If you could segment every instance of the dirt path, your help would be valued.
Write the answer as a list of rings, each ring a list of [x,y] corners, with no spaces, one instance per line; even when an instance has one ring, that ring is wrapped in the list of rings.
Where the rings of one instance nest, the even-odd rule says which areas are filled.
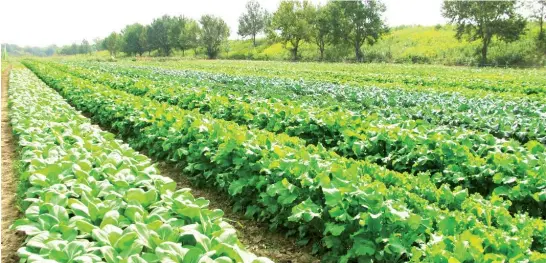
[[[177,182],[177,186],[181,188],[192,188],[192,194],[196,197],[202,197],[210,201],[210,208],[215,209],[220,209],[224,211],[224,218],[228,220],[237,230],[239,239],[250,251],[257,255],[267,257],[278,263],[297,263],[320,262],[319,258],[312,256],[310,246],[305,247],[297,246],[295,238],[289,237],[285,237],[283,232],[272,232],[268,230],[267,224],[244,218],[241,212],[234,213],[231,205],[225,194],[216,192],[212,189],[206,188],[197,188],[185,177],[181,176],[180,169],[176,168],[171,164],[163,162],[157,162],[161,174],[170,178]]]
[[[16,206],[16,196],[17,182],[14,167],[14,161],[17,157],[14,139],[8,117],[8,98],[7,93],[9,72],[11,69],[11,65],[2,72],[1,107],[2,105],[1,126],[1,136],[2,140],[1,145],[1,157],[2,161],[1,180],[2,193],[1,200],[1,228],[2,233],[1,238],[1,263],[14,263],[18,262],[18,258],[16,254],[17,250],[20,246],[23,240],[23,236],[14,231],[10,231],[9,228],[13,221],[20,217],[20,213]]]

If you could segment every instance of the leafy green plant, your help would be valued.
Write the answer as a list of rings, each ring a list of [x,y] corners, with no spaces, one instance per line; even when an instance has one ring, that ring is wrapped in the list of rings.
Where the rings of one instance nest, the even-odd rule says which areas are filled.
[[[359,114],[340,108],[335,109],[329,108],[321,109],[286,100],[282,101],[258,99],[253,97],[202,88],[194,88],[172,85],[172,79],[146,78],[103,73],[88,70],[60,67],[69,73],[137,95],[142,95],[161,102],[167,102],[187,110],[197,109],[202,113],[208,112],[215,118],[233,121],[239,124],[278,133],[284,133],[304,139],[307,144],[320,144],[344,156],[357,159],[363,159],[380,164],[392,170],[411,173],[430,172],[437,184],[446,183],[463,186],[473,193],[477,192],[485,196],[490,196],[494,193],[506,196],[514,202],[512,210],[524,210],[540,217],[545,212],[542,204],[546,197],[544,190],[546,179],[538,173],[546,164],[545,148],[534,140],[524,145],[511,141],[497,140],[491,134],[477,132],[459,127],[449,127],[399,118],[390,117],[364,112]],[[535,120],[535,131],[545,124]]]
[[[94,120],[116,131],[135,148],[147,150],[150,155],[177,163],[185,168],[185,173],[198,183],[216,187],[227,193],[238,208],[250,216],[270,223],[273,228],[282,227],[300,236],[301,242],[314,241],[315,236],[321,239],[314,244],[324,253],[324,261],[338,261],[371,260],[387,262],[404,261],[477,261],[519,259],[536,261],[544,259],[544,221],[521,214],[511,215],[507,209],[509,204],[496,195],[487,201],[479,195],[470,195],[461,187],[453,189],[446,184],[438,188],[426,174],[415,176],[393,172],[368,162],[346,159],[320,146],[308,146],[300,139],[244,127],[231,122],[215,119],[208,115],[182,109],[84,80],[36,63],[26,62],[27,66],[77,108],[92,115]]]
[[[207,209],[209,201],[202,198],[194,198],[188,189],[176,189],[176,182],[160,175],[149,159],[114,139],[114,135],[100,130],[67,104],[60,96],[41,82],[29,70],[14,70],[10,79],[10,115],[13,128],[22,148],[21,157],[26,168],[20,179],[29,182],[24,203],[24,218],[17,220],[11,227],[28,235],[24,246],[17,250],[22,262],[216,262],[272,262],[265,258],[259,258],[245,250],[237,238],[234,228],[222,219],[223,211]]]

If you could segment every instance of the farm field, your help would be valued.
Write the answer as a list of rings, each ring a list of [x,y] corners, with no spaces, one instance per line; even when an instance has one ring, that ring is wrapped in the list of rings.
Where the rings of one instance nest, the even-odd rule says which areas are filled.
[[[21,162],[25,163],[20,183],[26,199],[22,200],[23,217],[12,226],[28,236],[18,254],[28,262],[43,262],[47,259],[63,262],[271,262],[246,250],[221,210],[209,209],[207,200],[193,197],[190,189],[178,189],[172,179],[159,175],[154,162],[164,162],[178,166],[195,186],[214,189],[230,201],[235,212],[268,225],[271,230],[295,237],[300,245],[312,246],[314,254],[326,262],[546,262],[546,79],[544,70],[486,69],[378,64],[357,65],[343,64],[224,61],[126,61],[114,63],[73,60],[22,60],[26,69],[12,69],[9,94],[11,122],[20,147]]]
[[[244,249],[238,239],[232,226],[222,219],[223,211],[207,209],[209,202],[202,198],[193,198],[190,188],[176,190],[176,182],[160,175],[149,159],[114,138],[113,134],[100,130],[73,108],[58,94],[47,86],[28,70],[14,70],[10,78],[10,115],[14,132],[19,141],[24,170],[21,175],[19,190],[26,198],[20,202],[25,215],[11,226],[27,235],[25,245],[18,250],[18,256],[27,262],[183,262],[213,262],[272,262],[265,258],[259,258]]]

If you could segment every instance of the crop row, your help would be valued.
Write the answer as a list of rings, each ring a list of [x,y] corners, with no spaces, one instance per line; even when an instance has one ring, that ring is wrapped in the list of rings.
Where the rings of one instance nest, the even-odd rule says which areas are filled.
[[[288,99],[318,107],[335,109],[340,106],[360,113],[364,115],[377,115],[378,119],[388,122],[403,120],[415,120],[419,122],[425,122],[435,125],[447,125],[453,127],[463,127],[490,133],[499,138],[514,139],[524,143],[530,140],[537,140],[546,144],[546,105],[544,100],[529,100],[527,96],[521,97],[511,97],[507,100],[490,95],[469,97],[464,96],[459,93],[447,92],[424,92],[406,91],[399,89],[385,89],[369,87],[359,87],[343,86],[325,83],[314,83],[263,78],[234,76],[188,71],[178,71],[144,67],[132,68],[126,68],[104,64],[90,64],[82,64],[88,68],[92,68],[107,72],[124,74],[133,79],[128,81],[147,79],[166,82],[179,85],[201,87],[210,87],[220,92],[227,90],[235,91],[261,98],[277,98],[283,100]]]
[[[137,148],[146,149],[151,155],[178,163],[185,168],[185,173],[200,183],[217,187],[226,192],[240,209],[259,220],[267,221],[274,227],[283,227],[299,234],[302,241],[320,236],[321,242],[315,245],[328,252],[323,259],[333,261],[361,260],[392,261],[412,259],[437,262],[451,260],[485,261],[508,259],[529,259],[535,261],[544,258],[545,230],[544,221],[521,215],[511,216],[507,209],[508,204],[497,196],[490,202],[459,188],[452,190],[447,185],[437,188],[425,174],[418,177],[393,172],[372,164],[343,158],[321,147],[305,146],[301,139],[243,127],[231,122],[215,119],[208,115],[182,109],[83,80],[35,63],[25,63],[42,79],[57,90],[79,109],[91,114],[96,121],[117,131]]]
[[[383,88],[404,88],[412,90],[430,90],[463,92],[471,94],[484,94],[484,91],[498,93],[497,95],[506,97],[535,95],[543,97],[546,92],[546,81],[544,77],[544,70],[496,69],[480,69],[434,66],[379,64],[358,65],[336,64],[329,63],[325,64],[302,63],[262,62],[235,61],[231,60],[225,62],[219,61],[215,62],[194,60],[179,60],[174,62],[164,62],[158,63],[139,61],[138,65],[151,65],[179,69],[190,68],[214,73],[223,72],[235,75],[258,76],[290,79],[348,84],[360,86],[379,86]]]
[[[93,81],[123,90],[135,95],[142,95],[161,102],[167,102],[185,109],[198,109],[200,113],[209,112],[214,118],[227,120],[276,133],[284,133],[304,139],[307,144],[320,144],[346,157],[367,160],[384,166],[392,170],[412,173],[427,172],[432,173],[437,184],[446,183],[463,186],[473,192],[478,192],[486,197],[494,193],[506,196],[514,202],[513,211],[527,210],[534,215],[544,216],[546,196],[546,151],[545,147],[537,142],[532,141],[523,146],[514,141],[497,140],[491,135],[477,133],[460,128],[453,128],[422,124],[415,124],[409,128],[402,125],[386,125],[377,120],[375,116],[363,116],[341,109],[335,111],[304,106],[288,101],[279,102],[274,100],[256,99],[249,97],[224,96],[208,89],[177,86],[167,82],[133,78],[73,68],[69,70],[64,67],[66,71]]]
[[[24,195],[23,205],[24,217],[16,221],[12,227],[27,234],[26,244],[17,251],[23,262],[125,262],[129,263],[144,262],[272,262],[265,258],[258,258],[244,249],[238,240],[234,228],[222,219],[222,210],[208,210],[208,200],[193,197],[188,189],[176,190],[176,183],[170,179],[159,175],[149,159],[114,139],[114,135],[100,130],[72,108],[56,93],[45,85],[28,70],[14,70],[10,79],[10,116],[14,132],[19,140],[24,171],[20,178]]]

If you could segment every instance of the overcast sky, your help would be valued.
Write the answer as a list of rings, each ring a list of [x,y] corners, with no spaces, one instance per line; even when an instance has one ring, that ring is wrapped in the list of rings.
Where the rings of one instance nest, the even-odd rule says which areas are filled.
[[[51,44],[64,45],[75,42],[80,43],[84,38],[90,41],[98,37],[103,38],[113,31],[119,31],[127,24],[136,23],[149,24],[155,18],[165,14],[174,15],[182,15],[197,19],[204,14],[212,14],[222,17],[230,27],[231,33],[231,38],[237,38],[236,32],[238,18],[243,11],[247,0],[165,0],[143,1],[109,0],[77,1],[71,0],[8,0],[2,2],[2,13],[0,17],[0,43],[8,43],[20,45],[41,46],[46,46]],[[441,0],[383,0],[387,8],[385,15],[388,25],[393,26],[410,24],[433,25],[447,22],[441,15]],[[263,7],[272,12],[276,10],[280,0],[258,0]],[[326,0],[314,0],[315,4]]]

